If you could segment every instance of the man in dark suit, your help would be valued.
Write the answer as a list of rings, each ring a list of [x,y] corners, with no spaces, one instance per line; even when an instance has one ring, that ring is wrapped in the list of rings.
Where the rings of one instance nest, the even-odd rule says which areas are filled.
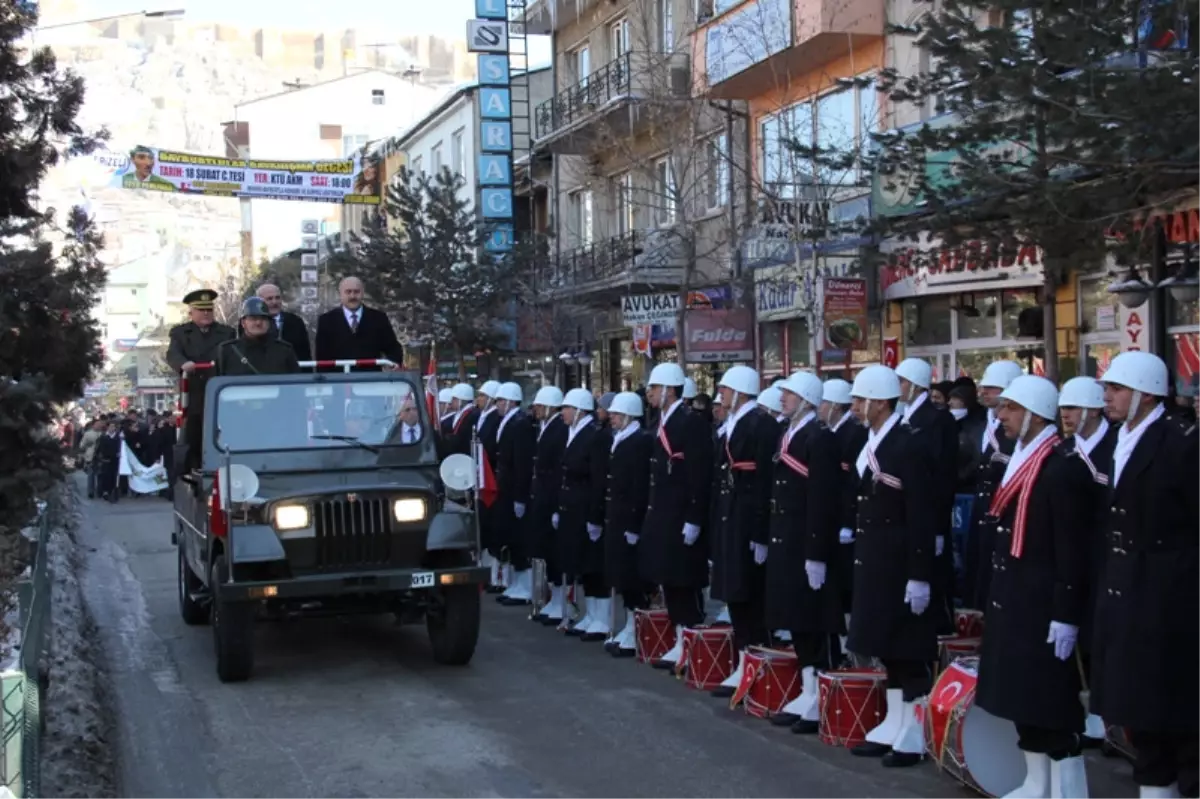
[[[316,360],[349,360],[388,359],[398,366],[403,361],[403,350],[385,313],[363,305],[363,284],[357,277],[346,277],[339,283],[340,306],[321,315],[318,320],[315,341]]]
[[[312,361],[312,352],[307,328],[303,319],[296,314],[283,310],[282,294],[278,286],[268,283],[260,286],[255,294],[263,300],[274,323],[274,332],[279,339],[292,345],[299,362]]]

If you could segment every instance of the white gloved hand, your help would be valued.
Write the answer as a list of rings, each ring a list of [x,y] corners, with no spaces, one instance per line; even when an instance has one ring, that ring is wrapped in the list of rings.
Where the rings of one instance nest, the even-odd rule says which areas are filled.
[[[598,541],[602,533],[602,526],[591,523],[586,523],[587,531],[589,538],[592,542]]]
[[[913,614],[920,615],[927,609],[930,603],[931,593],[930,585],[928,582],[909,580],[906,585],[904,602],[909,604]]]
[[[943,554],[945,541],[944,536],[938,535],[935,539],[935,556],[939,556],[939,557]]]
[[[519,502],[514,502],[513,508],[515,516],[519,519],[523,518],[526,510],[526,504]]]
[[[767,558],[768,550],[766,545],[751,542],[751,547],[755,564],[760,565],[764,564]]]
[[[699,526],[691,523],[685,523],[683,530],[683,535],[685,546],[692,546],[698,538],[700,531]]]
[[[639,539],[638,534],[627,531],[624,533],[624,537],[628,545],[633,546],[637,544]]]
[[[822,587],[826,578],[826,564],[822,562],[807,560],[805,562],[805,569],[810,589],[814,591],[819,591]]]
[[[1065,661],[1071,656],[1078,638],[1078,627],[1074,625],[1052,621],[1049,628],[1047,643],[1054,645],[1055,656],[1059,659]]]
[[[557,512],[552,515],[551,522],[552,522],[552,526],[556,531],[559,527],[560,517]]]
[[[842,528],[839,532],[839,542],[842,544],[847,544],[854,543],[855,539],[853,531],[849,528]]]

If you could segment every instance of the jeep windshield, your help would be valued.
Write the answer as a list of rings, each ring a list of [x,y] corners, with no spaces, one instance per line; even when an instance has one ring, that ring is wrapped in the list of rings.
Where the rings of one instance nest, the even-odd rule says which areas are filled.
[[[401,377],[386,381],[334,381],[315,383],[283,383],[257,382],[222,386],[216,396],[215,422],[217,446],[242,452],[265,451],[362,448],[376,453],[382,447],[401,447],[414,445],[430,434],[420,417],[418,392],[414,385]]]

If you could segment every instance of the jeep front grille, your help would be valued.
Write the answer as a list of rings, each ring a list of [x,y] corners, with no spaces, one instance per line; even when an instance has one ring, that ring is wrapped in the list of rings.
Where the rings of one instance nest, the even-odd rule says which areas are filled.
[[[390,565],[392,557],[391,513],[389,500],[381,498],[361,498],[354,501],[340,499],[319,501],[315,504],[316,568],[326,570]]]

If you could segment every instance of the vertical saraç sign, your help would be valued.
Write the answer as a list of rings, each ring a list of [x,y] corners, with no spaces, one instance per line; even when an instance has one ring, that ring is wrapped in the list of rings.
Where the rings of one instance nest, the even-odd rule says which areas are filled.
[[[513,244],[513,178],[512,173],[513,133],[508,42],[508,17],[506,0],[475,0],[476,19],[468,20],[468,51],[478,53],[479,113],[479,128],[480,153],[477,166],[478,214],[489,232],[485,247],[488,252],[501,253],[511,251]]]

